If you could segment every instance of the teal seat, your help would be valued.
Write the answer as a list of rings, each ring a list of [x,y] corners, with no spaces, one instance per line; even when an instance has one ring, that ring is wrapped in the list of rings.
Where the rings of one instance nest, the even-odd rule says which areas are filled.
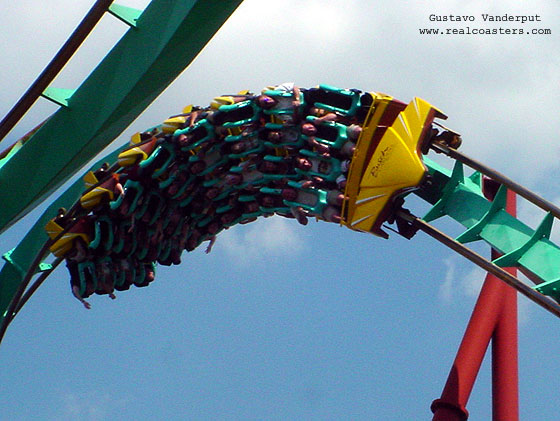
[[[251,202],[256,200],[256,196],[254,195],[249,195],[243,194],[245,195],[241,195],[238,197],[238,201],[243,203],[247,202]]]
[[[121,205],[123,201],[126,197],[131,203],[127,212],[124,216],[128,216],[132,214],[135,210],[139,199],[142,195],[144,190],[143,186],[139,182],[128,179],[125,183],[124,188],[124,194],[119,195],[116,200],[110,202],[110,206],[111,210],[117,210]],[[132,196],[132,199],[129,198]]]
[[[233,206],[229,204],[224,204],[226,205],[221,206],[216,209],[216,213],[219,214],[221,214],[233,209],[234,208]]]
[[[213,179],[205,180],[201,183],[203,187],[208,188],[213,187],[217,185],[220,185],[222,181],[220,178],[211,178]]]
[[[189,185],[195,179],[194,175],[188,173],[188,169],[189,165],[185,163],[180,165],[179,165],[176,171],[172,171],[169,177],[164,180],[160,181],[158,184],[159,189],[163,190],[166,189],[176,180],[178,173],[184,172],[190,175],[185,182],[180,190]]]
[[[188,206],[193,199],[195,197],[192,195],[188,195],[188,196],[179,202],[179,206],[182,207]]]
[[[163,220],[162,227],[163,230],[167,229],[169,225],[171,222],[170,217],[174,212],[179,210],[179,203],[177,202],[168,203],[168,207],[164,215],[160,216]],[[180,231],[184,218],[181,218],[177,224],[177,225],[173,231],[170,235],[171,236],[177,235]]]
[[[112,247],[112,253],[121,253],[124,247],[126,237],[129,233],[127,232],[131,225],[131,220],[123,220],[118,224],[117,229],[117,239],[114,239]]]
[[[156,148],[149,157],[142,161],[138,164],[141,174],[150,173],[154,180],[164,174],[168,167],[175,159],[175,151],[173,146],[169,143],[162,143],[156,147]]]
[[[144,264],[140,263],[135,267],[134,268],[134,277],[133,284],[138,287],[144,287],[148,285],[148,284],[149,283],[145,282],[145,277],[146,273]]]
[[[216,209],[216,213],[220,215],[226,213],[230,211],[235,208],[231,205],[227,204]],[[223,227],[230,227],[237,224],[238,223],[242,220],[242,216],[240,214],[239,216],[229,223],[225,223]],[[218,231],[220,232],[224,229],[223,228]]]
[[[317,216],[321,216],[324,209],[328,206],[327,199],[327,191],[320,189],[306,188],[302,188],[300,183],[289,181],[287,185],[298,190],[298,199],[291,201],[284,200],[284,202],[287,206],[294,207],[301,207],[307,210],[311,213]],[[315,202],[311,204],[309,203],[310,199]],[[304,201],[299,200],[308,199]]]
[[[138,241],[138,244],[134,255],[137,260],[142,261],[146,256],[149,250],[149,240],[147,241]],[[150,239],[154,234],[154,230],[148,230],[147,235],[147,239]]]
[[[184,224],[188,223],[186,218],[182,218],[177,225],[175,229],[171,234],[171,237],[175,237],[180,235],[183,228]]]
[[[117,272],[118,271],[114,271],[114,283],[115,287],[119,287],[123,285],[125,281],[126,277],[125,276],[125,271],[120,268],[121,269]]]
[[[112,261],[111,257],[107,256],[103,256],[105,257],[100,258],[95,261],[95,266],[98,268],[106,264],[109,269],[109,280],[112,286],[114,286],[116,281],[116,274],[114,270],[113,269]],[[96,275],[96,282],[97,284],[95,290],[95,291],[98,295],[106,292],[98,290],[99,280]]]
[[[88,247],[93,250],[98,250],[96,249],[101,248],[105,251],[109,251],[112,247],[113,243],[113,225],[111,219],[107,216],[104,215],[96,219],[94,226],[95,232],[93,240],[89,243]]]
[[[227,129],[236,128],[253,122],[259,120],[261,109],[254,100],[249,100],[227,105],[223,105],[219,107],[218,111],[221,115],[216,117],[215,125],[220,125]],[[223,122],[222,120],[228,120]]]
[[[275,149],[287,147],[298,148],[303,147],[304,143],[304,140],[300,132],[299,135],[295,140],[291,141],[287,141],[279,143],[274,143],[267,140],[263,142],[264,146],[268,148]],[[298,130],[293,127],[287,127],[281,124],[267,122],[265,125],[265,129],[268,129],[273,131],[294,130]]]
[[[150,225],[154,224],[160,216],[163,208],[165,205],[165,200],[160,194],[157,190],[150,190],[145,197],[143,202],[141,206],[135,214],[136,219],[141,219],[146,212],[150,208],[155,208],[152,216],[147,224]]]
[[[260,206],[259,209],[264,214],[270,215],[276,213],[290,213],[290,208],[287,206],[282,206],[270,207]],[[259,191],[264,194],[271,195],[276,195],[280,196],[282,190],[278,188],[262,187]]]
[[[158,182],[158,188],[161,190],[163,190],[167,188],[175,181],[176,177],[176,172],[172,172],[168,177]]]
[[[239,223],[243,220],[243,216],[242,215],[240,216],[231,222],[226,224],[224,224],[224,228],[219,231],[218,233],[222,231],[223,231],[223,229],[231,227],[238,224]]]
[[[160,249],[157,259],[159,261],[165,261],[169,256],[171,252],[172,248],[172,243],[171,239],[167,239],[169,240],[164,240]]]
[[[348,141],[347,134],[347,126],[336,122],[324,121],[317,125],[317,133],[314,137],[316,141],[335,149],[339,149]],[[305,119],[312,123],[317,119],[317,117],[309,116]],[[302,135],[302,138],[307,141],[308,136]],[[324,137],[325,135],[329,135],[333,140]]]
[[[182,185],[179,189],[175,194],[170,197],[173,199],[177,199],[183,195],[187,189],[192,183],[196,178],[196,176],[195,175],[191,175]]]
[[[249,186],[255,186],[257,187],[267,183],[267,181],[264,177],[264,174],[256,169],[256,165],[252,164],[246,169],[240,166],[235,166],[230,168],[229,171],[233,173],[243,174],[243,182],[237,185],[233,186],[234,189],[239,190],[245,189]]]
[[[300,92],[299,98],[300,106],[296,109],[292,106],[283,108],[276,106],[270,109],[263,110],[263,113],[267,115],[275,115],[277,116],[289,114],[294,114],[294,111],[301,113],[304,107],[305,101],[303,93]],[[287,92],[284,90],[267,90],[262,92],[263,94],[272,98],[280,102],[284,100],[288,101],[291,100],[293,101],[293,92]]]
[[[238,153],[228,154],[228,158],[233,160],[238,159],[248,158],[250,155],[254,154],[258,154],[264,151],[264,145],[262,144],[258,144],[258,145],[248,150]]]
[[[331,157],[325,157],[320,155],[316,153],[302,148],[299,152],[300,154],[305,156],[311,161],[312,167],[309,171],[305,171],[295,167],[295,171],[302,176],[310,178],[314,176],[323,178],[325,180],[334,182],[342,173],[341,168],[341,163],[338,159]],[[325,173],[319,171],[319,165],[321,161],[327,162],[329,166],[329,171]]]
[[[227,142],[239,142],[243,141],[247,142],[249,141],[253,142],[253,147],[244,151],[238,153],[234,153],[228,154],[229,159],[240,159],[245,158],[252,154],[258,154],[264,150],[264,146],[258,137],[257,131],[247,136],[239,135],[234,136],[232,135],[226,137],[225,140]]]
[[[319,90],[323,91],[326,102],[316,102],[310,105],[330,111],[335,112],[348,117],[354,116],[357,112],[360,106],[360,95],[358,92],[346,89],[342,89],[324,84],[319,85]]]
[[[267,182],[269,181],[285,179],[298,179],[302,176],[294,172],[292,173],[280,173],[276,174],[272,173],[263,173],[263,177]],[[286,158],[282,156],[270,155],[265,155],[262,160],[280,164],[284,162]],[[288,166],[288,170],[290,171],[292,167]]]
[[[243,223],[243,221],[255,218],[259,218],[257,217],[262,216],[266,213],[260,210],[259,211],[242,213],[240,222]],[[238,197],[238,202],[243,203],[253,202],[257,200],[256,195],[244,194]]]
[[[90,261],[86,261],[78,263],[78,271],[80,284],[79,291],[80,296],[84,297],[86,290],[86,285],[88,280],[92,281],[93,287],[93,291],[97,290],[97,280],[95,264],[93,261],[89,260]]]
[[[227,184],[223,178],[216,177],[209,180],[206,180],[202,182],[203,187],[207,188],[211,188],[215,187],[216,188],[221,189],[220,193],[215,197],[211,200],[215,202],[220,201],[229,197],[233,195],[236,191],[233,186]]]
[[[227,186],[230,188],[224,188],[222,192],[213,199],[211,200],[216,201],[220,201],[225,199],[231,196],[236,190],[231,186]]]
[[[253,219],[268,214],[268,212],[263,211],[259,210],[259,211],[248,213],[243,213],[241,216],[241,223],[244,221]]]
[[[114,243],[113,248],[114,253],[122,254],[125,249],[125,245],[130,245],[130,251],[126,252],[124,257],[127,258],[133,255],[136,251],[137,245],[138,245],[136,229],[134,229],[131,233],[127,233],[131,226],[131,220],[127,220],[120,223],[118,230],[119,236],[119,241]]]
[[[225,165],[228,161],[228,157],[221,154],[221,150],[220,145],[214,145],[205,155],[204,159],[202,159],[198,156],[191,156],[188,161],[192,164],[193,163],[202,160],[206,163],[206,168],[195,176],[204,176],[210,173],[220,166]]]
[[[192,136],[193,140],[188,146],[181,147],[181,151],[187,152],[200,147],[205,143],[210,141],[215,137],[214,126],[206,119],[202,119],[197,122],[191,127],[176,130],[173,135],[175,138],[183,134]]]
[[[213,217],[214,216],[202,216],[201,214],[201,218],[198,221],[196,225],[196,226],[200,228],[205,226],[209,224],[212,221]]]

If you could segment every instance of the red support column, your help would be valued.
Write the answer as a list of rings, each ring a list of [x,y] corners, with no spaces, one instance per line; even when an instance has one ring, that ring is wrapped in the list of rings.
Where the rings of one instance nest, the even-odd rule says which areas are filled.
[[[518,416],[517,317],[517,295],[515,290],[491,274],[487,274],[486,278],[444,388],[440,399],[435,400],[431,406],[434,421],[462,421],[468,419],[467,403],[490,340],[493,339],[492,360],[493,421],[518,421]],[[509,191],[506,210],[512,214],[516,214],[515,194]],[[510,273],[515,274],[517,269],[507,269]],[[497,253],[493,250],[492,257],[498,257]]]
[[[518,360],[518,328],[517,305],[517,291],[500,281],[501,286],[502,302],[501,312],[494,330],[492,341],[492,373],[493,421],[519,421]],[[516,215],[516,208],[515,195],[508,192],[507,212]],[[506,270],[515,276],[517,271],[514,267]],[[493,252],[491,257],[496,258],[500,254]]]

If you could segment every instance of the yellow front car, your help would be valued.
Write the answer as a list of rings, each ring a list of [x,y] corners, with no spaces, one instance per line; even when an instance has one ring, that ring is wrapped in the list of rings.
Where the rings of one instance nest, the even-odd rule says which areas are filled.
[[[422,143],[431,129],[431,125],[435,117],[446,118],[444,114],[422,99],[416,98],[401,111],[396,113],[404,104],[383,95],[377,95],[364,124],[349,171],[345,193],[347,199],[344,205],[342,224],[354,230],[369,232],[386,238],[387,234],[380,229],[381,225],[391,213],[391,205],[396,197],[419,186],[427,171],[421,156]],[[387,120],[386,113],[396,115],[390,125],[381,124]]]

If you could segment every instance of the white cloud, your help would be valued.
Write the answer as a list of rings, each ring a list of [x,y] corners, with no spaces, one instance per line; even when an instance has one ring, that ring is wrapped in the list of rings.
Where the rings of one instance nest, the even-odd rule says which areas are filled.
[[[466,274],[460,269],[465,268],[465,264],[460,264],[458,256],[453,256],[444,260],[446,269],[444,282],[440,286],[438,292],[438,297],[444,305],[464,303],[466,298],[472,299],[477,297],[480,291],[485,275],[484,271],[478,267],[466,262],[467,267],[469,271]]]
[[[445,279],[443,283],[439,286],[438,296],[444,304],[450,304],[453,299],[454,280],[456,277],[456,264],[452,258],[449,258],[443,261],[447,268],[445,275]]]
[[[110,395],[106,394],[100,395],[96,394],[94,399],[90,396],[78,395],[74,393],[67,393],[63,396],[64,410],[64,414],[62,418],[72,420],[78,419],[95,421],[107,419],[107,409],[112,399]]]
[[[297,231],[297,222],[277,216],[269,218],[261,218],[255,222],[245,225],[237,225],[220,235],[216,244],[216,248],[223,248],[226,254],[233,263],[240,266],[246,266],[270,257],[292,257],[303,249],[303,241]]]
[[[119,413],[125,407],[132,404],[133,400],[129,397],[125,397],[121,396],[117,397],[108,393],[102,393],[98,391],[91,392],[72,392],[60,393],[60,398],[62,406],[61,412],[57,418],[63,420],[75,420],[100,421],[114,418],[113,414]]]
[[[460,267],[455,257],[451,257],[443,261],[447,267],[445,276],[445,280],[441,285],[438,292],[438,296],[442,303],[446,305],[462,305],[473,306],[480,293],[486,277],[484,270],[476,266],[471,267],[469,271],[465,274],[461,274]],[[520,327],[529,325],[535,306],[533,302],[522,295],[518,293],[518,323]],[[533,284],[522,274],[518,272],[517,278],[526,284],[531,285]]]
[[[467,275],[462,278],[460,282],[461,291],[462,295],[466,297],[473,298],[477,297],[479,294],[485,278],[485,273],[482,269],[477,266],[474,266]]]

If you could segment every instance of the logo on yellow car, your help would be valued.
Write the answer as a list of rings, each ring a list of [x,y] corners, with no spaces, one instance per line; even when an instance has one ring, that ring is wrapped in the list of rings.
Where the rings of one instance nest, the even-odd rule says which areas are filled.
[[[388,146],[381,150],[378,158],[376,163],[373,167],[371,171],[371,176],[377,178],[378,175],[383,165],[389,158],[392,152],[393,148],[392,146]]]

